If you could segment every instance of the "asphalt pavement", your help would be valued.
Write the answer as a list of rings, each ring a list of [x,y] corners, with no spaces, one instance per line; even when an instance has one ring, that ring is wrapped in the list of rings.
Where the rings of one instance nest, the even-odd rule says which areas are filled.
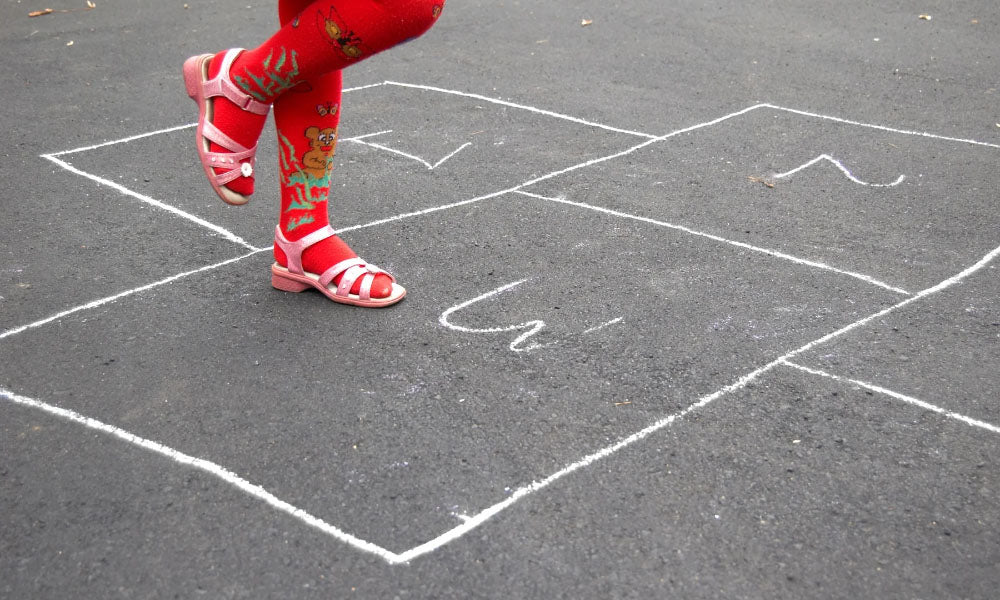
[[[331,205],[333,226],[362,256],[394,273],[410,294],[395,308],[368,311],[271,288],[269,270],[278,191],[273,125],[262,136],[257,192],[249,206],[224,206],[203,179],[194,148],[194,106],[185,94],[179,65],[192,54],[260,43],[276,28],[276,6],[229,2],[0,2],[0,181],[0,598],[813,598],[988,599],[1000,583],[1000,16],[990,2],[593,1],[543,2],[453,0],[428,35],[348,68]]]

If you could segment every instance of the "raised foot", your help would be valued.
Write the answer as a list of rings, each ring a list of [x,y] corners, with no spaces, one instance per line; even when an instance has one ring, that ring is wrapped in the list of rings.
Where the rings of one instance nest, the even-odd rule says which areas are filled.
[[[248,202],[253,191],[255,159],[258,138],[271,106],[255,100],[236,86],[229,77],[229,70],[242,49],[231,49],[222,56],[208,54],[191,57],[182,65],[186,92],[199,107],[198,125],[196,131],[197,151],[204,171],[214,191],[228,204],[241,205]],[[210,79],[210,66],[218,63],[218,73]],[[223,132],[220,127],[226,129],[230,134]]]

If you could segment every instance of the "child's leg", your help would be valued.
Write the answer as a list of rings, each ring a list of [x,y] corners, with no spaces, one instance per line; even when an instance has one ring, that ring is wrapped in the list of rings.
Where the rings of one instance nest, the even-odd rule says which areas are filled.
[[[334,71],[307,82],[275,100],[274,107],[280,157],[281,196],[279,228],[286,240],[294,242],[328,225],[328,199],[340,114],[342,83],[342,71]],[[342,261],[357,256],[339,237],[329,237],[307,248],[302,255],[303,271],[317,274]],[[302,10],[311,4],[313,0],[279,0],[279,18],[283,26],[300,17]],[[388,297],[392,291],[391,280],[386,275],[376,275],[370,294],[375,299]],[[274,254],[279,265],[287,267],[288,260],[280,246],[275,243]],[[357,295],[362,282],[360,277],[349,292]],[[332,280],[335,285],[340,283],[341,275]]]
[[[341,97],[341,71],[335,71],[309,82],[305,90],[296,90],[280,97],[274,104],[275,120],[278,133],[279,167],[281,182],[281,210],[279,220],[279,231],[288,242],[295,242],[329,225],[328,216],[328,199],[331,187],[330,180],[337,140]],[[321,274],[334,265],[357,256],[340,238],[332,235],[308,247],[302,254],[302,267],[305,272]],[[388,297],[392,290],[391,280],[386,274],[375,275],[370,293],[371,297],[377,299]],[[288,267],[288,259],[280,246],[275,243],[274,252],[276,261],[283,267]],[[352,285],[351,294],[358,294],[363,281],[361,277]],[[333,278],[333,285],[340,284],[342,275]]]
[[[239,86],[262,102],[269,102],[295,84],[350,65],[422,34],[430,28],[442,11],[444,0],[318,0],[301,7],[302,2],[293,2],[288,13],[296,13],[278,32],[258,48],[246,52],[238,58],[231,71]],[[284,62],[280,68],[276,62]]]
[[[309,3],[295,2],[288,5],[288,13],[297,13],[273,36],[258,48],[241,53],[232,64],[228,74],[245,97],[255,101],[254,107],[272,104],[276,99],[303,82],[316,80],[322,75],[341,69],[425,32],[440,15],[445,0],[320,0]],[[254,148],[267,115],[248,111],[223,96],[212,96],[210,122],[229,138],[247,148]],[[224,185],[239,198],[223,198],[238,204],[253,191],[252,169],[244,168],[240,176]],[[208,79],[212,80],[221,73],[225,53],[218,53],[208,65]],[[213,153],[232,152],[232,148],[211,141],[209,151]],[[232,170],[215,168],[216,175]],[[188,82],[190,94],[193,82]]]

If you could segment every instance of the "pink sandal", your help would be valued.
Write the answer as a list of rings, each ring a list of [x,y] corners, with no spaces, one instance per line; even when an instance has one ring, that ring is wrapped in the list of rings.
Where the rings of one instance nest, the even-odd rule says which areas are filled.
[[[214,55],[208,54],[191,57],[183,64],[183,74],[188,95],[199,105],[199,117],[196,138],[199,157],[205,172],[214,190],[227,204],[240,205],[247,203],[250,199],[223,186],[240,177],[253,176],[257,146],[246,148],[222,132],[212,124],[213,112],[211,98],[223,96],[244,110],[260,115],[267,115],[270,110],[270,105],[257,101],[236,86],[230,78],[229,72],[234,60],[244,49],[229,49],[225,54],[219,75],[208,81],[209,64]],[[210,141],[226,148],[230,152],[210,152]],[[225,169],[217,174],[216,169]]]
[[[318,290],[332,301],[350,305],[373,308],[390,306],[402,300],[406,293],[406,289],[395,283],[395,279],[385,271],[358,258],[348,259],[340,262],[328,269],[321,275],[305,272],[302,266],[302,253],[309,247],[335,234],[334,230],[328,225],[294,242],[290,242],[283,237],[280,228],[276,228],[275,244],[284,252],[288,262],[288,267],[283,267],[276,262],[272,266],[272,286],[280,290],[297,293],[312,287]],[[385,274],[393,281],[390,296],[383,298],[371,298],[370,292],[376,274]],[[349,294],[351,288],[359,278],[363,278],[358,294]],[[338,286],[332,286],[331,282],[342,273],[344,274]]]

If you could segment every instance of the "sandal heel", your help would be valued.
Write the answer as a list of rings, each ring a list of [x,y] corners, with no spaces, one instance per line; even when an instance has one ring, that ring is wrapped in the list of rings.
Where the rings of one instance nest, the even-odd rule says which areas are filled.
[[[276,274],[272,274],[272,286],[277,289],[288,292],[297,293],[303,292],[310,287],[312,287],[307,284],[283,277]]]
[[[186,91],[189,97],[197,102],[200,92],[201,78],[201,65],[203,57],[199,56],[194,56],[187,59],[183,65],[183,75]]]

